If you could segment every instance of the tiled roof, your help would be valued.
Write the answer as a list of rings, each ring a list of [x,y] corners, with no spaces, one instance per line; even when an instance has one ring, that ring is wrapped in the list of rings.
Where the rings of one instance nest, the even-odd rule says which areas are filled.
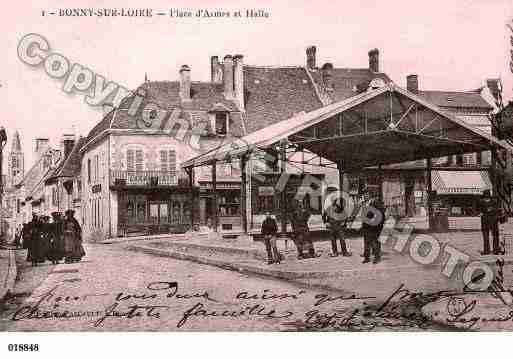
[[[373,73],[367,68],[333,68],[331,71],[332,76],[331,80],[332,84],[332,91],[329,91],[329,95],[333,102],[338,102],[353,96],[367,89],[371,81],[376,78],[382,79],[386,84],[392,81],[385,73]],[[322,70],[318,69],[313,71],[309,70],[312,77],[319,88],[323,91],[325,91],[322,76]]]
[[[145,104],[152,103],[156,105],[160,108],[169,111],[178,108],[182,111],[182,117],[193,122],[204,121],[207,119],[207,112],[214,110],[225,109],[235,112],[239,110],[233,101],[226,100],[223,93],[223,85],[206,82],[191,82],[191,101],[182,102],[179,95],[179,82],[175,81],[153,81],[143,83],[134,93],[144,89],[144,100],[140,108],[144,108]],[[118,108],[111,111],[90,131],[86,139],[86,143],[107,129],[130,129],[137,128],[136,121],[141,115],[140,111],[136,116],[129,116],[126,110],[131,106],[133,96],[125,99]],[[232,129],[243,128],[243,124],[230,124]],[[244,135],[241,131],[240,136]]]
[[[49,174],[49,173],[54,170],[50,168],[52,167],[45,168],[42,166],[42,162],[45,156],[44,155],[48,153],[52,154],[52,159],[57,151],[53,149],[48,149],[46,153],[41,156],[30,169],[25,175],[19,185],[24,185],[27,193],[32,193],[37,187]]]
[[[463,108],[481,108],[488,111],[492,110],[492,107],[483,98],[480,93],[474,92],[466,92],[444,91],[419,91],[419,95],[431,103],[440,107]]]
[[[307,112],[319,108],[322,104],[317,96],[313,85],[304,67],[279,67],[275,68],[267,67],[244,66],[244,78],[246,118],[245,122],[247,133],[250,133],[275,123],[289,118],[298,113],[303,111]]]
[[[60,164],[48,178],[69,177],[74,177],[80,174],[81,166],[81,156],[79,152],[81,148],[85,143],[85,138],[81,136],[74,146],[71,152],[65,160],[60,162]]]

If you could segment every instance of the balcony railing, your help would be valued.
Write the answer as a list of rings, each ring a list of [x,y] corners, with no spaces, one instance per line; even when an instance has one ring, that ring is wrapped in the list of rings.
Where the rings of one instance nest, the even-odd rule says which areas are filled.
[[[110,180],[110,185],[119,187],[134,186],[147,186],[151,187],[166,186],[173,186],[178,185],[178,177],[176,172],[148,171],[121,171],[111,171]]]

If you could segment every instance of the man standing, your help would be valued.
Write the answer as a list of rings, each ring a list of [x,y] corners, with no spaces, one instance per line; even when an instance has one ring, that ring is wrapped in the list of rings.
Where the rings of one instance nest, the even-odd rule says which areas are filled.
[[[309,210],[305,208],[302,202],[298,201],[297,202],[296,208],[293,214],[292,223],[293,230],[294,234],[294,241],[298,250],[298,259],[312,258],[316,257],[314,246],[310,236],[309,235],[309,229],[308,222],[311,215]],[[303,254],[303,250],[309,251],[307,255]]]
[[[275,263],[279,264],[281,260],[281,256],[277,248],[277,244],[276,244],[278,228],[275,219],[271,216],[269,212],[266,212],[266,217],[262,225],[261,233],[263,236],[265,246],[268,258],[268,264],[272,264]]]
[[[385,220],[385,209],[381,200],[374,198],[368,202],[369,204],[363,208],[362,217],[362,229],[364,240],[364,252],[363,256],[364,258],[363,263],[368,263],[372,254],[374,257],[373,263],[376,264],[381,261],[381,244],[379,241],[379,237],[383,228]],[[368,193],[365,199],[369,198]]]
[[[337,244],[337,238],[340,242],[341,252],[342,256],[348,257],[352,255],[347,249],[344,236],[344,229],[346,226],[346,215],[344,212],[344,207],[341,202],[342,200],[341,198],[337,198],[332,201],[330,205],[324,212],[322,216],[324,222],[327,226],[330,232],[332,237],[331,242],[332,250],[332,254],[329,256],[335,257],[339,255]],[[328,193],[332,193],[338,189],[332,187],[328,187]]]
[[[493,254],[497,255],[501,254],[499,239],[499,226],[498,228],[499,216],[498,201],[496,197],[492,197],[489,190],[484,190],[483,195],[479,202],[479,207],[481,214],[481,227],[483,239],[483,248],[482,255],[487,255],[491,254],[490,250],[489,233],[492,232],[493,242]]]
[[[83,256],[85,256],[85,252],[82,245],[82,231],[80,226],[78,222],[74,217],[74,210],[67,210],[65,213],[65,218],[62,226],[64,239],[65,259],[65,263],[71,263],[80,261]]]
[[[60,260],[64,257],[64,246],[62,234],[62,220],[60,212],[51,212],[53,223],[49,224],[50,242],[50,248],[48,256],[48,259],[52,261],[53,264],[58,264]]]

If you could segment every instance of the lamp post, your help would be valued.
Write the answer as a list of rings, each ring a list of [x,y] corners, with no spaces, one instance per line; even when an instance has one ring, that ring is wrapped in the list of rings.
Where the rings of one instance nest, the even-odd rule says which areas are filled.
[[[7,141],[7,135],[4,127],[2,125],[0,128],[0,209],[4,208],[3,207],[3,193],[4,189],[3,176],[3,150],[5,145]],[[0,215],[0,242],[4,242],[4,236],[3,219]]]

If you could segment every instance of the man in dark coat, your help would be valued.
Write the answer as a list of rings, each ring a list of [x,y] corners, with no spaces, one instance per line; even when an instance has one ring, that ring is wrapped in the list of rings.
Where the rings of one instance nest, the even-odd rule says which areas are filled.
[[[296,245],[298,252],[298,259],[311,258],[316,257],[315,251],[312,240],[309,234],[309,230],[308,221],[311,215],[309,210],[303,206],[301,202],[297,201],[296,207],[293,212],[291,221],[294,234],[294,242]],[[304,250],[308,252],[308,254],[304,254]]]
[[[341,204],[342,199],[337,197],[323,213],[322,217],[324,222],[327,226],[331,234],[332,238],[331,240],[332,252],[331,256],[334,257],[338,256],[339,254],[337,246],[337,238],[340,242],[341,252],[342,256],[351,256],[352,254],[347,249],[344,236],[344,229],[346,226],[346,220],[344,212],[344,208]],[[327,192],[331,193],[338,189],[331,187],[329,187]]]
[[[48,230],[50,234],[50,248],[48,254],[48,259],[52,261],[53,264],[58,264],[60,260],[62,260],[64,256],[64,244],[62,230],[62,218],[60,212],[52,212],[52,218],[53,222],[48,226]]]
[[[262,224],[261,233],[262,234],[268,258],[268,264],[272,264],[275,263],[279,264],[281,260],[281,256],[277,248],[276,242],[278,229],[276,221],[270,214],[271,213],[267,212],[266,217]]]
[[[364,240],[364,258],[363,263],[368,263],[372,254],[374,257],[373,263],[376,264],[381,261],[381,244],[379,241],[379,237],[384,226],[385,218],[385,209],[383,204],[380,199],[376,198],[368,201],[368,205],[363,208],[362,217],[362,229]]]
[[[493,242],[493,254],[497,255],[501,254],[499,238],[499,207],[497,197],[492,197],[489,190],[485,190],[482,197],[479,202],[479,209],[481,213],[481,227],[483,239],[483,248],[482,255],[486,255],[491,254],[490,250],[489,233],[492,232]]]
[[[28,255],[27,260],[31,261],[33,266],[37,266],[38,263],[42,263],[45,261],[46,257],[44,238],[42,238],[42,223],[39,217],[35,214],[33,214],[33,220],[29,223],[30,231],[30,239],[28,251]]]
[[[66,257],[65,262],[67,263],[71,263],[80,261],[83,256],[85,256],[85,252],[82,245],[82,231],[80,226],[78,222],[74,217],[74,210],[67,210],[65,213],[66,216],[63,222],[62,226],[64,239],[65,257]]]

